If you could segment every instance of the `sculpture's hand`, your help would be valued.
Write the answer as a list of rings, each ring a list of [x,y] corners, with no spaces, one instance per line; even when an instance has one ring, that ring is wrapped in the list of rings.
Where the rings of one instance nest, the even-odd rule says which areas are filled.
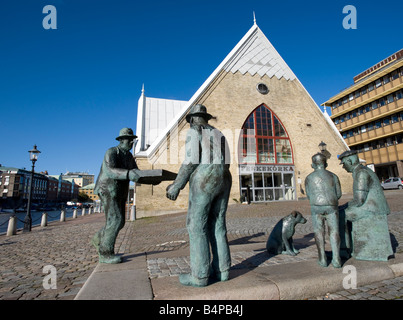
[[[137,182],[140,177],[137,173],[136,174],[137,169],[131,169],[133,170],[129,170],[129,180],[135,182]]]
[[[180,190],[175,184],[172,184],[168,186],[166,190],[166,195],[168,199],[175,201],[177,198],[179,194]]]

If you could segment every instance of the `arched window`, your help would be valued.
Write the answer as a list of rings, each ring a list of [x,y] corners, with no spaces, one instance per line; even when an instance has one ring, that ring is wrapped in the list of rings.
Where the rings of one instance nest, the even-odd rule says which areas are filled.
[[[288,134],[278,117],[263,103],[250,114],[243,125],[240,140],[239,156],[240,182],[241,201],[261,202],[267,201],[296,200],[296,192],[292,148]]]
[[[242,128],[242,132],[239,164],[293,164],[293,157],[291,145],[287,132],[279,119],[267,106],[261,105],[250,114],[246,120]]]

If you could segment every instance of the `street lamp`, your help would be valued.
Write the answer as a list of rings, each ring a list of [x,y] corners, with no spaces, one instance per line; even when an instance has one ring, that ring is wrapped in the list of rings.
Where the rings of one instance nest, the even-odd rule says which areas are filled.
[[[324,153],[326,151],[327,145],[327,144],[322,141],[321,142],[318,146],[321,152]]]
[[[31,178],[30,183],[28,200],[26,218],[25,216],[24,223],[24,227],[23,232],[29,232],[31,231],[32,223],[31,210],[32,192],[33,188],[34,172],[35,162],[37,161],[38,155],[41,152],[38,150],[36,145],[35,144],[33,149],[29,151],[30,157],[31,162],[32,160],[32,165]]]

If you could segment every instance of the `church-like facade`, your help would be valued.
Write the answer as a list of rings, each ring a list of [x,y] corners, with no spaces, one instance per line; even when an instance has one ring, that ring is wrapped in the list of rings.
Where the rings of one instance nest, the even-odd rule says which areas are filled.
[[[231,159],[230,168],[233,180],[229,204],[233,204],[247,201],[260,202],[295,200],[306,197],[304,186],[305,177],[311,172],[311,156],[319,151],[318,145],[323,141],[327,146],[329,170],[338,175],[342,185],[343,192],[350,192],[352,185],[351,176],[345,172],[336,157],[348,148],[329,116],[321,111],[299,80],[260,29],[256,22],[196,92],[189,101],[184,101],[150,98],[145,95],[144,88],[138,103],[137,128],[136,135],[140,138],[134,150],[139,169],[165,169],[177,173],[184,158],[186,132],[190,128],[185,118],[192,106],[196,104],[203,104],[214,118],[208,122],[221,131],[228,141]],[[156,186],[136,184],[136,207],[137,217],[149,216],[183,211],[187,209],[188,187],[183,190],[175,202],[167,200],[165,189],[171,182],[164,182]]]

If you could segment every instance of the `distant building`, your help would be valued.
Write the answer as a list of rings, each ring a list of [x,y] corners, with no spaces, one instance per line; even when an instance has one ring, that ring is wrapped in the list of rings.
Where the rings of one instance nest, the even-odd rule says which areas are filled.
[[[365,160],[368,166],[372,166],[380,179],[391,177],[403,177],[403,56],[403,49],[402,49],[354,77],[354,84],[331,98],[321,105],[332,107],[332,119],[350,149],[357,150],[360,158]]]
[[[95,183],[91,183],[93,184],[90,184],[80,188],[79,191],[85,194],[89,197],[90,200],[94,201],[99,199],[98,195],[94,194]]]
[[[81,192],[87,195],[88,195],[89,199],[93,201],[100,200],[98,196],[99,195],[94,194],[95,183],[93,183],[79,189],[79,192]],[[134,185],[130,185],[128,198],[129,198],[130,203],[132,203],[134,198]]]
[[[92,174],[81,172],[68,172],[62,175],[62,177],[63,180],[73,181],[74,179],[74,183],[78,184],[80,187],[84,187],[90,184],[94,183],[94,175]]]
[[[24,169],[20,169],[12,167],[8,167],[0,166],[0,207],[11,208],[15,208],[24,207],[28,201],[30,184],[32,173]],[[53,177],[36,171],[34,174],[32,196],[32,202],[38,204],[46,203],[50,202],[55,203],[65,202],[73,199],[77,199],[78,195],[79,186],[72,181],[64,180],[61,175]]]
[[[32,176],[31,172],[26,170],[12,167],[2,167],[0,169],[0,201],[3,206],[16,207],[23,206],[28,200],[30,183]],[[47,197],[48,183],[47,177],[39,173],[34,173],[32,196],[32,201],[36,203],[41,203],[45,202]]]
[[[47,200],[50,202],[57,202],[58,200],[58,188],[59,180],[53,177],[49,176],[47,176],[48,178],[48,189]]]
[[[57,180],[57,202],[64,202],[69,201],[73,199],[77,199],[79,191],[80,185],[76,184],[74,179],[69,180],[63,179],[63,175],[62,174],[60,175],[48,175],[49,179],[53,178]]]

